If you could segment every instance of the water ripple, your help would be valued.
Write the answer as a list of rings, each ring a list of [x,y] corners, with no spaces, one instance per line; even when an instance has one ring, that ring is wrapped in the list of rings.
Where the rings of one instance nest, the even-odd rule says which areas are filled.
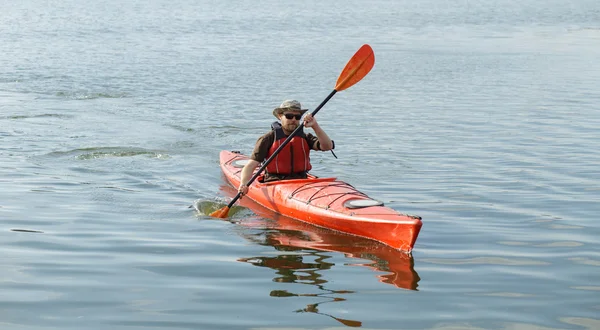
[[[512,258],[488,257],[473,257],[475,258],[459,259],[446,259],[428,258],[420,260],[423,262],[428,262],[443,265],[464,265],[471,264],[480,265],[484,264],[493,265],[518,266],[545,266],[550,265],[550,263],[537,260],[532,260]]]
[[[47,154],[47,156],[54,157],[59,157],[72,156],[80,160],[98,159],[110,157],[124,157],[147,156],[153,158],[164,159],[170,156],[163,151],[148,150],[143,148],[127,147],[93,147],[91,148],[84,148],[65,151],[58,151]]]

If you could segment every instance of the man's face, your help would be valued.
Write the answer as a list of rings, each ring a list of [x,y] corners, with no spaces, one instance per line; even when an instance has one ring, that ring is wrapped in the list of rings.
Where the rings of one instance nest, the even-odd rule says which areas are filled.
[[[302,114],[300,111],[286,111],[280,115],[280,119],[282,124],[283,129],[289,132],[294,131],[298,126],[299,125]]]

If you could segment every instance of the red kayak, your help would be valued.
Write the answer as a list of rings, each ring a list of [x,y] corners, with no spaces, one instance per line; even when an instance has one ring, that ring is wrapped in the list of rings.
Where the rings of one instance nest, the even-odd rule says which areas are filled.
[[[293,179],[264,183],[260,177],[250,186],[247,197],[269,210],[288,217],[322,227],[381,242],[394,248],[408,252],[412,251],[422,225],[421,218],[417,216],[402,214],[388,207],[384,206],[382,202],[372,199],[349,184],[334,178],[320,178],[310,175],[307,179]],[[232,186],[239,187],[241,169],[248,162],[248,157],[237,152],[223,151],[219,154],[221,168],[226,178]]]

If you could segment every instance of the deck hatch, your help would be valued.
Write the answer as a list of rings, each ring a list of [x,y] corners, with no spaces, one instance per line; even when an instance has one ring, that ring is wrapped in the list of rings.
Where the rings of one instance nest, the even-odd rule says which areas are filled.
[[[371,199],[350,199],[346,201],[345,201],[343,205],[347,208],[350,209],[355,209],[368,207],[375,206],[383,206],[384,204],[383,202]]]

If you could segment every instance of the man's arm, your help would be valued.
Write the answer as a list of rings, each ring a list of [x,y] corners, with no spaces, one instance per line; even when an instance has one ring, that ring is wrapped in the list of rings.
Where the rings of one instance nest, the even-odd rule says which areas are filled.
[[[319,125],[317,121],[310,113],[305,116],[305,127],[312,128],[320,143],[316,143],[313,147],[314,150],[318,150],[327,151],[333,149],[333,142],[325,132]]]
[[[259,166],[266,157],[271,144],[273,144],[274,134],[270,132],[260,137],[257,141],[254,148],[249,160],[247,164],[243,167],[240,178],[240,185],[238,188],[238,192],[240,192],[244,195],[247,194],[248,190],[247,184],[250,179],[254,173],[255,169]]]
[[[256,169],[260,163],[254,160],[250,159],[247,164],[243,167],[241,174],[241,180],[240,185],[238,188],[238,192],[242,193],[242,195],[243,195],[247,194],[248,190],[248,188],[247,184]]]

